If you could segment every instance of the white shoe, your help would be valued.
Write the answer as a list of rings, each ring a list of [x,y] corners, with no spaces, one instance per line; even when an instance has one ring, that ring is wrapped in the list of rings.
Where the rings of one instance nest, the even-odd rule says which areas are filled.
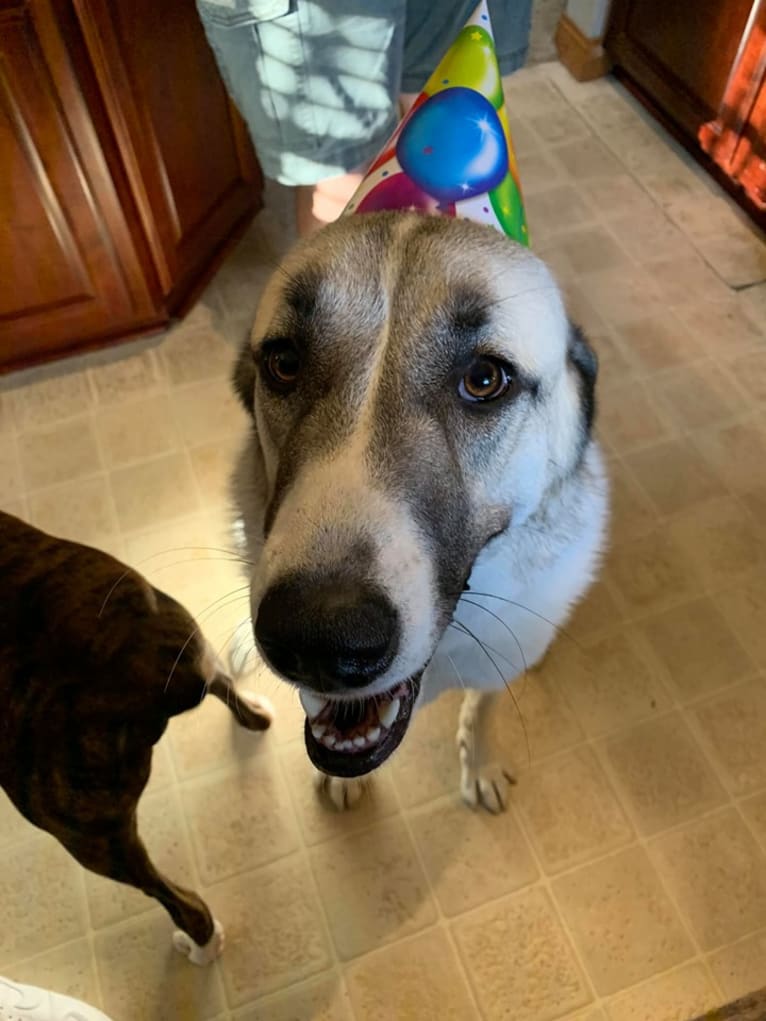
[[[0,976],[0,1021],[111,1021],[103,1012],[78,1000],[35,987],[12,982]]]

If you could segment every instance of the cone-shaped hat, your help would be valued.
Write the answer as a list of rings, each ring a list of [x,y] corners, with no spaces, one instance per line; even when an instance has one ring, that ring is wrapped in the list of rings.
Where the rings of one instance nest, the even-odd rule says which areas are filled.
[[[529,245],[528,230],[487,3],[482,0],[375,161],[346,208],[345,214],[393,210],[410,210],[474,220],[497,229],[522,244]]]

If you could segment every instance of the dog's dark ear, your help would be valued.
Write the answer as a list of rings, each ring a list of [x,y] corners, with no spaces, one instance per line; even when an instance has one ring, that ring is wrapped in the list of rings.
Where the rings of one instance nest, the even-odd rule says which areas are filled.
[[[568,359],[577,372],[580,380],[580,392],[583,411],[583,420],[586,431],[589,436],[595,414],[595,388],[598,372],[598,356],[588,342],[579,326],[570,321],[568,345]]]
[[[254,415],[255,366],[252,348],[248,339],[243,344],[233,370],[232,381],[234,389],[249,414]]]

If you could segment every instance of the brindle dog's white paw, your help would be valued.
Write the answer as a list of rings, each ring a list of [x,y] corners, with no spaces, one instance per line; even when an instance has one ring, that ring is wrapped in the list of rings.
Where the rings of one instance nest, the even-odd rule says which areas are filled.
[[[173,935],[173,944],[176,950],[188,958],[190,962],[198,966],[205,966],[213,962],[223,951],[225,943],[225,936],[223,928],[219,922],[214,919],[214,931],[209,941],[203,946],[196,944],[187,933],[180,930],[175,931]]]
[[[358,804],[364,793],[367,785],[365,780],[361,778],[344,778],[329,776],[317,770],[313,778],[318,791],[330,800],[337,810],[344,811],[352,809]]]
[[[511,773],[501,765],[491,764],[477,770],[469,769],[464,771],[461,777],[461,795],[465,803],[474,808],[483,808],[493,814],[499,814],[505,811],[508,801],[510,789],[516,782]]]
[[[264,718],[272,724],[276,715],[274,705],[266,696],[252,692],[241,690],[237,692],[240,702],[253,714],[240,719],[241,724],[249,729],[258,730],[266,729],[263,723]]]

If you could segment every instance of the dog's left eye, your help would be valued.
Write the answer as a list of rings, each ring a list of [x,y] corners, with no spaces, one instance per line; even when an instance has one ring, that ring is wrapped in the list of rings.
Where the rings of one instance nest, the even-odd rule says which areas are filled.
[[[278,389],[283,391],[292,387],[296,382],[300,371],[301,361],[299,353],[293,344],[287,340],[270,343],[263,351],[262,366],[267,382]]]
[[[481,356],[476,358],[461,378],[458,385],[458,393],[461,399],[470,403],[476,403],[494,401],[505,395],[511,387],[514,378],[510,367],[500,360],[486,356]]]

